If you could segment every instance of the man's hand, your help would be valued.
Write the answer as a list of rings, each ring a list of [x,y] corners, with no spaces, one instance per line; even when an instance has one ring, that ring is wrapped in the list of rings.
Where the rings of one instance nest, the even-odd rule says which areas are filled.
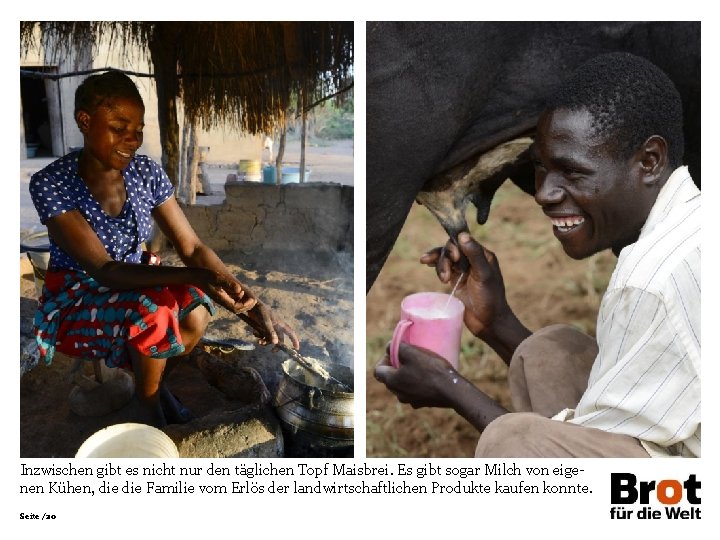
[[[401,342],[399,349],[400,368],[395,369],[390,365],[388,352],[376,366],[374,373],[376,379],[386,385],[388,389],[396,395],[399,401],[410,404],[413,408],[430,407],[452,408],[480,431],[499,416],[507,412],[504,408],[485,394],[454,370],[450,364],[433,352]]]
[[[508,365],[517,346],[531,333],[517,318],[507,303],[504,284],[498,261],[494,254],[473,240],[468,233],[462,232],[458,237],[458,245],[449,240],[444,248],[435,248],[422,256],[419,262],[435,268],[439,278],[443,283],[456,282],[461,276],[460,266],[461,254],[465,255],[470,265],[469,271],[463,276],[455,294],[465,304],[464,323],[470,331],[493,348]]]
[[[374,373],[376,379],[386,385],[389,390],[395,394],[400,402],[410,404],[413,408],[428,407],[452,407],[453,403],[447,396],[447,392],[461,377],[446,360],[430,351],[407,344],[401,343],[399,349],[400,368],[395,369],[390,364],[388,351],[376,366]]]
[[[461,233],[458,238],[459,246],[449,240],[444,248],[435,248],[422,256],[419,262],[435,268],[440,280],[445,283],[458,281],[461,273],[458,267],[462,252],[471,264],[469,272],[462,276],[462,281],[455,292],[457,296],[466,306],[464,319],[467,327],[475,335],[481,338],[493,329],[494,324],[510,310],[506,300],[504,284],[497,259],[494,254],[476,242],[466,233]]]

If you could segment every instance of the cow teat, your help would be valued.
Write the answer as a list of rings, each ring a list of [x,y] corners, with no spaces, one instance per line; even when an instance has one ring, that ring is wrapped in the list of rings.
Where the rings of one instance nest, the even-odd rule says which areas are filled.
[[[491,204],[494,193],[507,178],[504,169],[518,161],[522,154],[527,151],[532,141],[528,136],[503,143],[473,159],[471,163],[466,162],[443,173],[429,181],[417,197],[417,201],[427,207],[435,216],[452,239],[456,242],[458,233],[468,230],[465,214],[468,203],[472,202],[477,207],[477,222],[483,225],[488,218]]]

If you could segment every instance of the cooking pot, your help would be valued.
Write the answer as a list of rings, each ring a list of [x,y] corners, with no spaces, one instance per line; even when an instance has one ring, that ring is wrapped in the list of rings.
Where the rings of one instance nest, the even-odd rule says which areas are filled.
[[[283,377],[279,385],[275,400],[276,409],[279,417],[293,435],[303,432],[312,436],[318,445],[328,447],[353,446],[354,436],[354,393],[344,388],[353,389],[353,370],[345,365],[323,363],[323,367],[336,379],[344,384],[345,388],[331,380],[326,380],[301,366],[293,358],[282,363]]]

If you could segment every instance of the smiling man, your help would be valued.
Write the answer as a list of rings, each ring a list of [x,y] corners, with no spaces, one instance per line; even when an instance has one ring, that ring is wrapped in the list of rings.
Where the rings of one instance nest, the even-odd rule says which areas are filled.
[[[520,322],[507,304],[500,268],[495,256],[463,232],[457,246],[451,242],[424,255],[421,262],[435,267],[442,282],[458,279],[457,264],[463,253],[472,265],[468,276],[462,281],[458,295],[466,305],[465,323],[471,332],[492,347],[509,365],[508,378],[515,412],[509,413],[466,380],[433,353],[402,344],[399,369],[390,368],[386,357],[376,366],[375,376],[402,400],[416,407],[431,406],[452,407],[482,432],[475,455],[482,457],[597,457],[700,456],[700,194],[682,163],[682,108],[678,92],[666,75],[649,61],[623,52],[599,56],[580,68],[549,101],[538,123],[536,138],[531,150],[535,166],[536,198],[567,255],[578,260],[610,248],[619,259],[599,309],[596,340],[567,325],[555,325],[533,333]]]

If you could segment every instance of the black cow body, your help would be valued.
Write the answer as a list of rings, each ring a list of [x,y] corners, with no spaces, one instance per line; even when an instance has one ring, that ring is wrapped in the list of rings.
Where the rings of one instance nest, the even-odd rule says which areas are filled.
[[[415,198],[429,206],[452,236],[464,227],[464,205],[469,201],[478,206],[478,221],[485,222],[494,191],[508,177],[531,194],[533,190],[533,173],[526,151],[546,96],[580,64],[601,53],[624,50],[647,58],[668,73],[682,95],[685,115],[686,160],[697,183],[700,179],[700,23],[368,23],[367,30],[367,290],[372,285],[394,243]],[[492,154],[506,152],[502,166],[498,164],[500,157]]]

